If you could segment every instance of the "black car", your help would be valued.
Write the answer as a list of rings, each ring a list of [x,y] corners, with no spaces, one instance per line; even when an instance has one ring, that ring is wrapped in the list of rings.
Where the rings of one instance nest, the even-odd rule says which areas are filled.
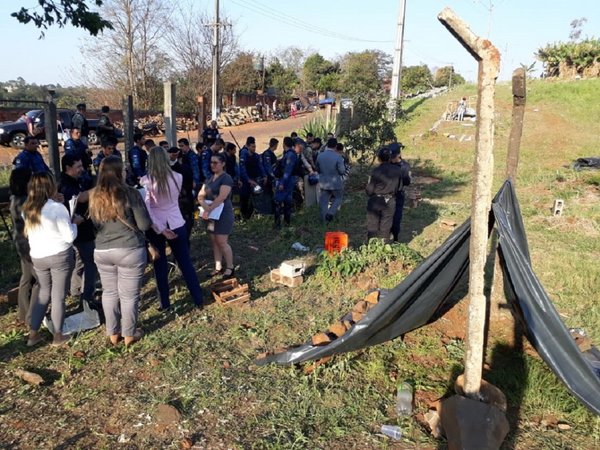
[[[23,118],[19,118],[17,121],[0,123],[0,144],[17,148],[23,147],[23,141],[28,134],[27,123]],[[26,113],[29,118],[32,122],[34,132],[37,138],[41,140],[45,140],[45,114],[44,110],[31,110]],[[67,109],[58,109],[57,114],[60,124],[58,131],[58,137],[60,143],[68,137],[63,136],[63,130],[71,129],[74,111]],[[89,129],[88,144],[93,145],[98,144],[98,139],[96,135],[96,130],[98,123],[98,119],[88,119]]]

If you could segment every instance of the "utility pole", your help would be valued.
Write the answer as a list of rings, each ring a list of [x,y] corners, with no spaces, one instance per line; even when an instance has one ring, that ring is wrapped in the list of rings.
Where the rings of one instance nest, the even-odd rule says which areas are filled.
[[[217,120],[219,112],[218,100],[219,96],[219,70],[220,44],[219,29],[221,25],[219,17],[219,0],[215,0],[215,21],[213,25],[213,44],[212,65],[213,63],[212,72],[212,89],[211,112],[211,120]]]
[[[406,0],[400,0],[396,38],[395,50],[394,51],[392,76],[390,98],[390,110],[393,120],[395,120],[396,116],[395,106],[400,96],[400,85],[402,66],[402,62],[403,42]]]

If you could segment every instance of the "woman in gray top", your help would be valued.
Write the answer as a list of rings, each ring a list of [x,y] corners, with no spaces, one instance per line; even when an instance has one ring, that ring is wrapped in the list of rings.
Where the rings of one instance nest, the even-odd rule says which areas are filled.
[[[228,241],[229,236],[233,230],[234,216],[231,200],[231,192],[233,184],[232,177],[225,172],[226,156],[222,153],[212,154],[211,163],[212,177],[206,181],[198,195],[198,202],[203,210],[202,218],[208,222],[208,229],[210,233],[215,264],[215,268],[209,275],[214,276],[222,273],[224,278],[230,278],[234,277],[233,253]],[[214,220],[209,218],[210,213],[223,204],[223,210],[218,218]],[[225,262],[225,270],[222,266],[223,258]]]
[[[136,342],[143,336],[142,330],[137,327],[141,285],[142,279],[147,262],[145,231],[149,229],[152,223],[144,202],[137,190],[126,185],[124,181],[124,168],[122,160],[115,156],[110,156],[102,160],[99,170],[97,184],[90,194],[89,213],[97,231],[94,257],[100,276],[103,288],[102,303],[105,316],[107,333],[112,344],[116,345],[122,335],[126,346]]]

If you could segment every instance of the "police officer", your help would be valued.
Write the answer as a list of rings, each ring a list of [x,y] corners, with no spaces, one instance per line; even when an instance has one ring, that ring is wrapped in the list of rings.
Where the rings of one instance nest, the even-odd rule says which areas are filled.
[[[396,198],[396,194],[400,187],[401,179],[401,168],[391,162],[391,153],[388,147],[382,147],[378,153],[378,157],[380,164],[373,170],[366,188],[366,192],[369,198],[367,205],[367,235],[369,239],[374,237],[381,238],[387,241],[389,240],[395,210]]]
[[[39,142],[37,138],[33,136],[26,136],[24,139],[24,150],[19,153],[13,161],[14,169],[23,168],[27,168],[33,173],[51,172],[48,166],[45,162],[42,155],[38,150]]]
[[[401,168],[400,172],[401,180],[399,189],[396,194],[396,198],[395,211],[391,231],[393,241],[397,242],[401,227],[401,223],[403,215],[403,209],[405,201],[405,192],[404,187],[409,186],[411,181],[410,172],[410,166],[401,156],[401,150],[405,147],[400,143],[394,142],[387,147],[391,150],[391,162]]]
[[[202,137],[203,144],[207,147],[211,146],[213,142],[217,139],[221,138],[221,136],[217,126],[217,120],[212,120],[209,127],[208,127],[203,130]]]
[[[143,134],[135,134],[133,138],[134,142],[134,146],[132,148],[128,153],[132,176],[131,184],[136,185],[138,184],[140,178],[146,175],[147,171],[146,167],[147,161],[147,152],[142,148],[143,142]]]
[[[200,158],[201,170],[201,180],[203,184],[206,180],[210,180],[212,176],[212,171],[210,166],[212,156],[220,152],[223,148],[225,144],[222,138],[217,138],[212,140],[209,146],[205,146],[201,152]]]
[[[293,194],[296,182],[296,178],[293,174],[295,168],[297,164],[298,156],[293,148],[294,142],[291,137],[285,137],[283,141],[284,153],[281,160],[277,163],[275,173],[276,178],[275,189],[275,197],[274,195],[275,204],[274,227],[278,229],[281,228],[281,215],[283,214],[285,224],[289,225],[291,221],[291,215],[293,200]]]
[[[180,151],[181,159],[181,163],[186,166],[192,171],[193,176],[193,180],[194,198],[200,190],[201,184],[201,180],[198,154],[194,152],[190,146],[189,140],[185,138],[182,138],[177,141]]]
[[[240,191],[241,214],[244,219],[249,219],[252,215],[254,208],[251,197],[256,186],[264,183],[265,174],[261,160],[260,155],[256,153],[256,143],[254,137],[249,136],[244,147],[240,151],[239,165],[240,177],[242,184]]]

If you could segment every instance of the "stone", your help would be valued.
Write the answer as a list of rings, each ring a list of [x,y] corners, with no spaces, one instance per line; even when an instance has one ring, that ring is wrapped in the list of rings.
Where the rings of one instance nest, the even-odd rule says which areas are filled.
[[[166,404],[162,404],[158,406],[156,417],[156,424],[159,429],[163,430],[167,428],[172,425],[176,425],[180,420],[181,416],[178,410],[174,407],[170,405]]]
[[[45,381],[39,374],[24,370],[19,369],[15,371],[15,375],[23,380],[28,383],[37,386],[44,384]]]
[[[442,435],[442,429],[440,417],[437,411],[431,410],[424,414],[424,418],[429,428],[432,435],[436,438],[440,438]]]
[[[494,405],[484,403],[461,396],[456,395],[445,400],[441,404],[440,416],[443,431],[446,436],[449,450],[498,450],[509,430],[509,424],[503,412]]]
[[[494,405],[500,409],[503,413],[507,411],[507,402],[506,397],[501,390],[490,383],[482,379],[481,382],[479,395],[481,401]],[[456,393],[461,396],[464,395],[464,375],[459,375],[456,380],[454,388]]]

